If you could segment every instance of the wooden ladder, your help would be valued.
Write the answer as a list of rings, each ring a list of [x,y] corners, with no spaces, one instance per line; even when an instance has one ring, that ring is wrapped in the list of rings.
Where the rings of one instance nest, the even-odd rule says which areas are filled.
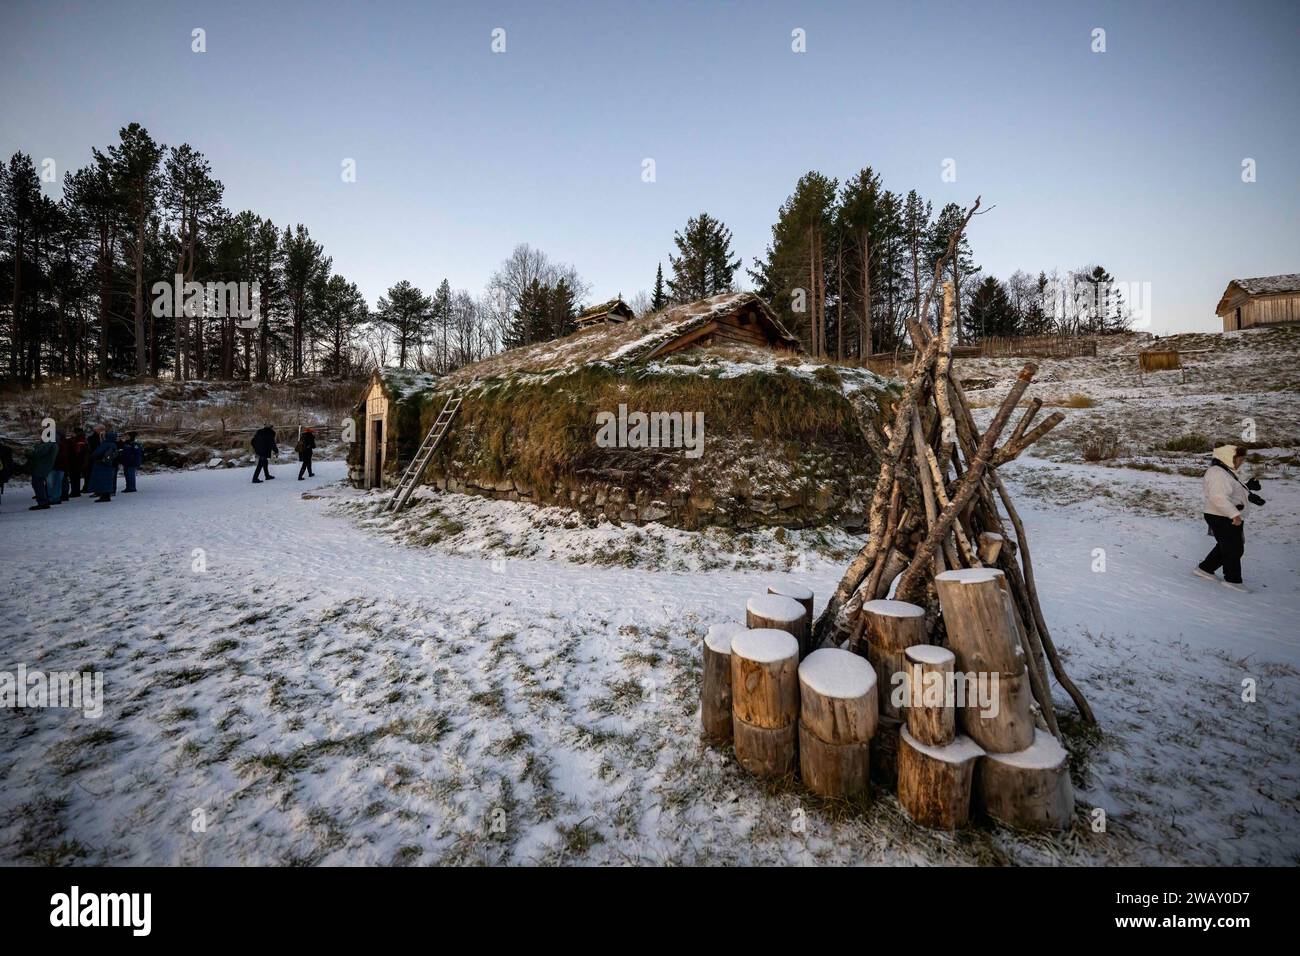
[[[449,428],[461,404],[461,398],[454,391],[447,401],[435,422],[425,437],[414,458],[403,473],[387,506],[387,510],[398,512],[404,507],[422,476],[433,455]]]

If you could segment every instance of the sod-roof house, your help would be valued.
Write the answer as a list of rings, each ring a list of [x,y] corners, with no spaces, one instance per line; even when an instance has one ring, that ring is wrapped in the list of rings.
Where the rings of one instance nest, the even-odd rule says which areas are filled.
[[[613,323],[626,321],[635,317],[634,311],[620,297],[586,308],[573,319],[574,327],[579,328],[598,323]]]
[[[564,338],[510,350],[443,376],[420,401],[420,436],[433,424],[450,394],[461,397],[460,409],[423,479],[443,490],[565,507],[595,520],[663,523],[679,527],[861,525],[876,472],[876,458],[863,430],[878,436],[883,409],[898,387],[868,371],[809,363],[797,342],[762,299],[751,293],[727,293],[650,315],[589,325]]]
[[[764,300],[752,292],[725,293],[637,318],[608,323],[593,323],[564,338],[509,350],[446,375],[446,384],[462,384],[513,372],[542,372],[601,362],[628,367],[687,349],[718,345],[733,345],[791,354],[801,349],[800,342],[783,325]]]
[[[356,434],[348,456],[350,482],[363,489],[389,487],[392,483],[392,473],[412,457],[423,436],[420,430],[421,409],[437,386],[438,375],[414,370],[387,368],[373,373],[353,411]]]
[[[1216,308],[1216,314],[1222,319],[1224,332],[1257,326],[1300,322],[1300,273],[1230,280]]]

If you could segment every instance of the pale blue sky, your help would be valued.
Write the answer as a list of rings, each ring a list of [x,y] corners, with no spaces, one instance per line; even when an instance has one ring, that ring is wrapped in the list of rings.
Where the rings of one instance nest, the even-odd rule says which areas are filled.
[[[400,278],[431,290],[442,277],[477,292],[514,244],[525,240],[578,267],[597,297],[647,288],[685,218],[706,209],[730,225],[746,264],[763,250],[779,204],[809,168],[843,179],[869,163],[897,191],[915,187],[938,206],[982,196],[993,209],[970,232],[976,260],[995,275],[1101,261],[1119,280],[1150,282],[1155,331],[1218,327],[1212,308],[1231,277],[1300,271],[1300,2],[1186,3],[540,3],[71,3],[4,0],[0,10],[0,150],[55,158],[61,173],[82,164],[134,119],[168,145],[187,141],[209,156],[230,206],[305,225],[371,300]],[[194,27],[207,30],[207,53],[190,52]],[[343,158],[357,160],[357,183],[340,181]],[[494,27],[506,29],[507,53],[489,50]],[[790,52],[793,28],[806,30],[807,53]],[[1258,182],[1242,183],[1241,162],[1256,159]],[[1091,32],[1106,29],[1106,53],[1091,53]],[[956,159],[957,182],[941,182],[941,163]],[[656,160],[657,182],[641,182],[641,162]]]

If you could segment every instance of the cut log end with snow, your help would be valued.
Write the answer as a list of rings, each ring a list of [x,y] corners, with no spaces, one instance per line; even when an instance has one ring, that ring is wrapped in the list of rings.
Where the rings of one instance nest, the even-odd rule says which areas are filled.
[[[942,611],[948,644],[955,653],[959,671],[1018,673],[1024,668],[1024,658],[1010,597],[1004,585],[1004,572],[991,568],[968,568],[941,572],[934,579]]]
[[[955,830],[969,822],[975,764],[984,752],[971,738],[960,736],[944,747],[929,747],[913,738],[906,727],[901,727],[898,754],[898,798],[905,811],[917,824],[938,829]]]
[[[912,737],[927,746],[945,746],[956,738],[956,711],[954,698],[952,694],[955,656],[950,650],[932,645],[915,645],[904,652],[908,675],[908,691],[906,713],[907,728]]]
[[[907,665],[904,653],[908,647],[926,643],[925,611],[920,607],[911,603],[889,600],[875,600],[862,604],[862,615],[867,642],[867,656],[876,671],[881,712],[893,718],[903,718],[902,710],[896,702],[893,691],[906,677]]]
[[[800,713],[799,730],[801,775],[807,787],[820,795],[831,798],[844,798],[865,795],[869,789],[870,743],[879,720],[876,675],[871,663],[859,656],[841,649],[823,648],[811,653],[799,667],[800,693]]]
[[[778,729],[793,727],[797,719],[799,706],[798,669],[799,646],[794,636],[784,631],[773,629],[747,629],[734,634],[731,646],[731,683],[733,723],[738,720],[760,729]]]
[[[805,586],[790,582],[775,584],[770,584],[766,590],[769,594],[787,597],[797,601],[803,606],[810,622],[813,620],[814,592]]]
[[[908,647],[926,642],[925,610],[912,603],[892,600],[874,600],[862,604],[862,612],[868,644],[888,650],[903,651]]]
[[[1029,830],[1061,830],[1070,828],[1074,815],[1074,800],[1068,767],[1068,754],[1057,739],[1047,732],[1039,730],[1029,748],[1014,753],[990,754],[983,759],[976,771],[975,794],[977,804],[989,817],[1012,827]]]
[[[801,659],[809,650],[811,614],[804,604],[793,598],[782,595],[769,593],[751,596],[746,604],[746,624],[753,629],[774,629],[787,632],[797,640]]]
[[[806,727],[824,741],[831,744],[867,743],[875,732],[879,710],[876,673],[868,660],[844,650],[824,648],[813,652],[799,665],[800,699],[800,718]]]
[[[716,741],[724,741],[732,738],[731,652],[731,643],[735,634],[744,630],[743,626],[737,623],[712,625],[702,643],[703,663],[703,674],[701,688],[701,715],[702,731],[705,738]]]

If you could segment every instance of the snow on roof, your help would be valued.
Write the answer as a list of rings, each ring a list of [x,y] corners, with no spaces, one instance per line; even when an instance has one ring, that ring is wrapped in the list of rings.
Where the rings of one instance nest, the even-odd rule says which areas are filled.
[[[811,653],[799,666],[798,672],[800,681],[816,693],[828,698],[847,699],[856,699],[867,695],[876,683],[875,669],[867,659],[848,651],[836,648],[822,648]]]
[[[769,663],[798,657],[799,645],[795,637],[784,631],[773,629],[746,629],[735,634],[732,641],[732,653],[744,659],[760,663]]]
[[[566,337],[509,350],[458,370],[445,377],[445,384],[459,385],[482,379],[514,373],[543,373],[603,362],[624,365],[642,362],[652,357],[657,350],[697,328],[748,306],[754,306],[777,337],[794,348],[799,341],[786,330],[767,304],[753,292],[730,292],[616,323],[594,322]]]
[[[579,325],[604,318],[607,319],[612,317],[614,321],[622,322],[626,319],[635,317],[634,311],[619,296],[605,302],[585,308],[575,316],[574,322]]]
[[[619,347],[609,356],[612,361],[634,361],[651,357],[660,347],[709,322],[733,313],[750,304],[756,304],[764,316],[775,328],[779,337],[796,346],[798,340],[788,332],[763,300],[752,292],[732,292],[717,295],[691,303],[673,307],[660,314],[662,321],[643,336]]]
[[[435,391],[438,387],[441,377],[433,373],[411,369],[393,368],[383,368],[379,373],[385,387],[392,399],[399,402],[422,393]]]
[[[1236,279],[1230,281],[1216,309],[1216,314],[1222,314],[1235,287],[1248,296],[1279,294],[1300,292],[1300,273]]]

